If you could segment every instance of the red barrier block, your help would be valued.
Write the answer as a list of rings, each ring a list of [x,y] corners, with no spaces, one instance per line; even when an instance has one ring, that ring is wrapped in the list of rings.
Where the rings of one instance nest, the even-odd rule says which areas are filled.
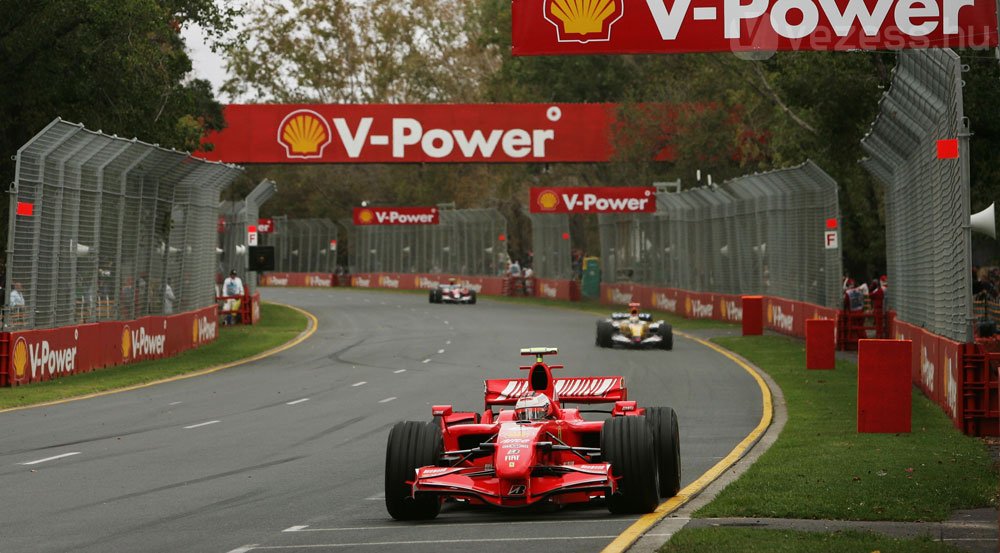
[[[857,428],[859,433],[909,433],[911,429],[911,382],[910,375],[912,348],[912,342],[908,340],[883,340],[863,339],[858,342],[858,419]]]
[[[742,296],[742,332],[743,336],[754,336],[763,334],[763,296]]]
[[[806,368],[812,370],[831,370],[835,368],[836,336],[835,338],[836,321],[829,319],[807,319],[805,326],[806,354]]]

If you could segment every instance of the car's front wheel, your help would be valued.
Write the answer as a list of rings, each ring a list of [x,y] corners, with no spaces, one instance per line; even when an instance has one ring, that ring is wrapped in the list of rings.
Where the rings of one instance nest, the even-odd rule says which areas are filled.
[[[412,421],[397,422],[390,431],[387,445],[385,471],[385,504],[390,515],[396,520],[418,520],[435,518],[440,512],[440,499],[435,496],[412,496],[412,486],[407,483],[413,481],[417,468],[436,464],[443,450],[443,442],[440,428],[437,424]]]
[[[651,427],[645,416],[624,416],[610,418],[604,422],[601,437],[601,458],[610,463],[614,476],[619,477],[617,492],[606,499],[610,513],[650,513],[658,506],[658,489],[655,444]]]

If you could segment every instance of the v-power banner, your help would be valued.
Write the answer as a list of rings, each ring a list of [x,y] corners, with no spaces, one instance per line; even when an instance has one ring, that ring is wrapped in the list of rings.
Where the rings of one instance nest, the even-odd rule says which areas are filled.
[[[513,55],[735,52],[806,50],[892,50],[947,47],[988,48],[997,46],[997,0],[513,0]]]

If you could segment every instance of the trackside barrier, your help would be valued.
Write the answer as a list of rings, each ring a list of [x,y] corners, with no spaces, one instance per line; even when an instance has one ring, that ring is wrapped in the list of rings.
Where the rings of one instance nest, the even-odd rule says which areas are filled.
[[[345,285],[349,281],[349,277],[342,277],[333,273],[318,273],[308,272],[302,273],[280,272],[269,272],[260,276],[259,282],[258,286],[291,287],[332,287],[340,285]],[[341,283],[342,278],[345,282]]]
[[[221,296],[217,297],[219,324],[236,324],[251,325],[259,323],[260,319],[260,307],[261,299],[258,291],[252,295],[234,296]],[[238,300],[238,304],[234,303]]]
[[[742,336],[763,335],[763,296],[741,296],[742,318]]]
[[[912,342],[908,340],[878,340],[864,339],[859,342],[858,355],[858,369],[857,432],[862,433],[909,433],[911,429],[912,401],[911,385],[908,373],[908,362],[911,355]]]
[[[173,315],[144,317],[129,321],[111,321],[46,329],[20,331],[0,334],[0,386],[18,386],[130,363],[174,356],[182,352],[213,341],[218,337],[218,322],[215,306]]]
[[[806,323],[806,369],[811,370],[831,370],[835,368],[836,337],[836,321],[825,319],[808,319]]]
[[[411,290],[433,289],[454,279],[456,283],[465,286],[479,294],[496,296],[513,295],[520,295],[524,293],[515,293],[514,281],[520,281],[521,286],[517,290],[533,289],[533,296],[569,301],[578,301],[580,297],[579,285],[575,281],[548,279],[517,279],[510,277],[485,277],[439,274],[406,274],[386,273],[350,274],[350,286],[360,288],[381,288]],[[525,281],[530,281],[530,287],[525,285]]]

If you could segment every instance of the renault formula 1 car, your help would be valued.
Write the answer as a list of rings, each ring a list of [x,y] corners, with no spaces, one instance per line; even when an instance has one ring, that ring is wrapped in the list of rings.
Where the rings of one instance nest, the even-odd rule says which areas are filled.
[[[430,303],[445,303],[472,304],[476,304],[476,292],[464,286],[461,286],[453,282],[449,284],[440,284],[437,288],[429,290],[429,299]]]
[[[660,497],[676,496],[680,486],[680,455],[677,417],[668,407],[638,407],[635,401],[629,401],[622,377],[553,378],[551,370],[563,367],[545,363],[545,356],[556,355],[556,348],[527,348],[520,354],[534,357],[534,363],[520,368],[529,371],[526,379],[486,380],[485,412],[456,412],[451,405],[433,405],[431,422],[401,421],[390,430],[386,454],[385,477],[385,504],[390,515],[399,521],[436,518],[445,499],[504,508],[521,508],[543,503],[562,504],[583,503],[602,498],[612,513],[649,513],[657,507]],[[610,414],[606,420],[583,420],[581,410],[569,404],[609,404],[608,411],[584,410]]]
[[[652,316],[647,313],[640,313],[638,303],[629,303],[630,313],[613,313],[610,318],[598,321],[596,332],[596,345],[607,348],[619,345],[634,347],[654,347],[671,350],[673,346],[672,326],[664,321],[652,321]]]

